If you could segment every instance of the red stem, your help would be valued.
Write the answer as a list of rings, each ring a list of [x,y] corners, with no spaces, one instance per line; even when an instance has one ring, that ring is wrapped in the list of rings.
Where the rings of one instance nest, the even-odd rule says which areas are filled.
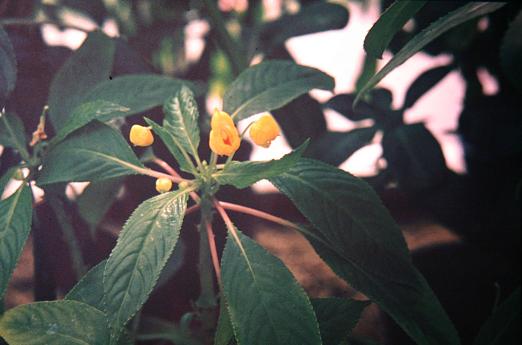
[[[206,228],[210,250],[213,265],[218,283],[218,284],[221,288],[222,285],[221,280],[221,272],[219,260],[216,246],[215,237],[212,227],[212,226],[208,221],[206,224]]]

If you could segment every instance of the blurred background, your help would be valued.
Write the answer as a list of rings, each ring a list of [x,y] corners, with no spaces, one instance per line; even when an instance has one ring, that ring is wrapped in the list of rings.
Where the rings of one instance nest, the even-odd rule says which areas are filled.
[[[440,17],[463,4],[451,1],[429,2],[396,36],[380,61],[367,58],[362,45],[367,32],[391,1],[222,0],[215,2],[246,63],[251,64],[267,59],[292,59],[302,65],[318,68],[336,78],[336,92],[314,91],[273,112],[284,133],[267,149],[243,144],[236,158],[262,160],[280,157],[309,138],[313,140],[306,155],[337,166],[364,179],[374,187],[402,229],[416,265],[425,276],[460,331],[464,344],[469,344],[498,301],[504,299],[520,281],[520,237],[522,174],[522,121],[521,80],[516,73],[507,73],[500,55],[501,46],[520,31],[520,4],[512,3],[487,16],[464,23],[438,38],[385,78],[354,111],[352,105],[356,91],[412,37]],[[19,72],[16,88],[7,102],[7,108],[21,116],[27,129],[35,129],[41,109],[46,103],[53,76],[75,49],[82,45],[88,31],[99,29],[117,41],[112,77],[133,73],[159,73],[196,82],[204,92],[198,100],[202,115],[220,106],[224,90],[241,70],[222,49],[210,15],[198,0],[128,0],[0,0],[0,19],[15,49]],[[107,256],[123,223],[138,204],[154,194],[153,181],[144,177],[131,177],[94,184],[72,184],[67,187],[68,198],[63,204],[68,224],[79,239],[86,264],[93,265]],[[40,221],[31,238],[38,237],[38,249],[29,240],[6,297],[7,308],[24,303],[62,297],[75,282],[62,232],[65,223],[42,201],[37,208]],[[285,262],[312,297],[344,296],[365,299],[333,274],[298,233],[244,216],[234,215],[237,225]],[[181,242],[143,313],[177,322],[186,314],[198,293],[196,216],[187,217]],[[304,220],[297,210],[267,182],[258,182],[250,192],[224,188],[219,199],[245,204],[297,221]],[[368,308],[354,333],[384,344],[409,344],[410,340],[374,305]],[[13,150],[0,148],[0,176],[17,157]],[[117,123],[126,135],[132,123],[142,123],[142,113]],[[174,164],[166,149],[157,143],[155,154]],[[219,247],[223,245],[225,229],[216,221]],[[162,117],[159,108],[145,113],[155,119]],[[208,114],[200,125],[208,130]]]

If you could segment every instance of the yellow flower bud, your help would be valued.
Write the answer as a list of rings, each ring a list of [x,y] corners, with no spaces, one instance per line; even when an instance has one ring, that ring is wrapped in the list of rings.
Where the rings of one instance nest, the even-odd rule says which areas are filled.
[[[256,144],[263,147],[268,148],[273,140],[280,135],[280,130],[278,125],[274,118],[270,114],[266,114],[261,117],[251,125],[249,133],[251,138],[254,142]]]
[[[139,125],[133,125],[130,131],[129,138],[131,143],[136,146],[146,147],[152,145],[154,141],[154,137],[150,128]]]
[[[230,156],[236,152],[240,145],[240,136],[230,115],[225,112],[220,111],[216,109],[211,120],[211,128],[209,140],[209,145],[212,151],[216,154]]]
[[[156,189],[159,193],[164,193],[170,191],[172,187],[172,182],[170,179],[166,178],[158,178],[156,181],[155,185]]]

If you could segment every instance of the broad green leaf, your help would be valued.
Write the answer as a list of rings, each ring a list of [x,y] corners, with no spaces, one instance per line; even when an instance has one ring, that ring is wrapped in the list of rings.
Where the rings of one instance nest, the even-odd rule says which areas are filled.
[[[197,103],[191,90],[187,86],[182,86],[178,92],[164,103],[163,110],[165,114],[164,127],[175,137],[182,147],[184,149],[195,157],[198,156],[197,150],[199,145],[200,135],[198,121],[199,115]]]
[[[338,4],[323,2],[314,2],[309,5],[302,7],[300,11],[292,15],[286,15],[277,20],[264,24],[261,29],[260,38],[265,47],[264,50],[284,44],[286,40],[292,37],[298,36],[330,30],[341,29],[346,26],[349,18],[349,14],[345,6]]]
[[[457,333],[437,299],[422,276],[413,266],[405,243],[400,230],[380,201],[377,195],[365,182],[329,165],[310,159],[301,159],[294,167],[287,172],[271,179],[272,183],[284,194],[288,196],[313,225],[311,229],[301,228],[317,252],[330,267],[343,279],[377,303],[419,344],[459,344]]]
[[[269,253],[255,242],[242,234],[237,229],[244,251],[239,247],[238,243],[229,237],[222,256],[222,272],[223,290],[225,294],[230,317],[238,344],[261,345],[293,345],[322,344],[320,337],[318,324],[308,297],[289,271],[280,260]]]
[[[286,171],[297,163],[308,146],[308,140],[299,147],[290,153],[277,160],[272,160],[263,162],[249,161],[242,162],[232,161],[221,171],[212,176],[220,184],[228,184],[240,189],[245,188],[260,180],[274,177]]]
[[[214,339],[214,345],[229,345],[232,339],[234,339],[234,333],[228,311],[227,303],[224,296],[221,294],[220,303],[220,309],[218,322]]]
[[[10,113],[2,113],[0,108],[0,145],[14,148],[20,152],[26,151],[26,138],[25,131],[23,123],[19,117],[14,114]]]
[[[83,103],[85,95],[98,83],[109,79],[113,64],[115,45],[114,41],[103,33],[98,31],[90,32],[85,42],[82,45],[65,63],[56,74],[51,84],[48,101],[49,107],[49,115],[54,128],[59,131],[77,106]]]
[[[500,62],[505,76],[521,91],[522,89],[522,68],[520,62],[522,59],[522,43],[520,39],[522,32],[522,10],[511,23],[507,31],[505,32],[500,50]]]
[[[505,3],[475,2],[466,4],[429,25],[428,27],[418,34],[405,45],[376,75],[371,78],[359,92],[355,100],[355,105],[365,93],[376,85],[388,74],[397,67],[403,63],[433,40],[452,28],[472,19],[489,13],[495,11],[505,5]]]
[[[0,25],[0,108],[3,108],[5,100],[10,93],[15,87],[17,76],[17,63],[13,47],[6,32],[5,32]]]
[[[81,302],[91,306],[101,311],[105,312],[105,305],[103,301],[103,274],[107,260],[103,260],[88,271],[68,293],[65,297],[65,300],[69,300]]]
[[[126,223],[108,260],[105,268],[103,280],[105,301],[108,318],[111,328],[111,341],[115,341],[124,326],[146,301],[160,275],[178,240],[187,202],[187,193],[183,191],[175,191],[156,196],[143,202],[133,213]]]
[[[91,102],[83,103],[74,109],[71,115],[55,137],[51,140],[50,144],[55,145],[64,139],[70,134],[76,130],[86,125],[93,120],[104,122],[116,117],[125,116],[129,115],[129,108],[105,101],[100,100]]]
[[[426,3],[426,1],[418,1],[400,0],[395,2],[386,9],[377,21],[372,27],[366,36],[364,42],[364,48],[368,55],[380,59],[382,58],[382,54],[396,33],[401,30],[408,20],[412,18]]]
[[[365,128],[358,128],[345,132],[328,132],[314,142],[313,143],[307,153],[307,156],[320,160],[331,165],[338,166],[354,153],[365,145],[369,144],[375,135],[377,128],[373,127],[367,127]]]
[[[180,149],[181,145],[178,139],[174,134],[173,131],[165,127],[161,126],[155,122],[147,118],[144,118],[147,124],[152,127],[153,132],[159,136],[169,151],[177,161],[182,171],[194,173],[193,163],[188,156],[184,155]]]
[[[412,107],[417,101],[420,98],[433,87],[448,75],[454,68],[451,64],[446,66],[439,66],[428,70],[422,73],[410,86],[407,91],[403,107],[403,109],[407,109]]]
[[[99,224],[112,205],[118,194],[124,181],[124,177],[118,177],[91,183],[87,187],[77,199],[78,212],[82,218],[86,221],[90,228],[91,235],[94,236],[97,225]]]
[[[14,167],[10,167],[0,178],[0,196],[2,195],[5,188],[14,175],[18,168],[17,166],[12,166]]]
[[[95,121],[73,133],[65,140],[61,142],[52,149],[44,159],[38,183],[43,185],[60,182],[66,182],[97,181],[132,174],[137,174],[143,166],[127,143],[118,131],[107,125]]]
[[[109,334],[104,313],[88,305],[74,301],[53,301],[51,302],[40,302],[21,305],[6,312],[0,321],[0,333],[7,342],[12,345],[47,345],[51,344],[62,345],[108,345]]]
[[[85,102],[90,101],[103,100],[129,108],[129,115],[139,113],[151,108],[161,105],[171,96],[179,90],[182,85],[191,85],[189,82],[164,76],[152,74],[135,74],[117,77],[110,80],[106,80],[100,83],[87,93],[82,101]]]
[[[6,199],[0,201],[0,299],[2,298],[7,288],[8,282],[20,256],[27,238],[31,229],[32,209],[32,199],[30,189],[23,184],[15,193]]]
[[[517,345],[521,343],[521,331],[520,324],[521,318],[520,287],[518,287],[498,308],[484,324],[481,328],[474,342],[474,345]]]
[[[313,89],[333,90],[335,84],[333,78],[322,72],[313,68],[301,66],[289,61],[275,60],[264,62],[249,68],[240,74],[238,78],[232,83],[225,93],[223,110],[230,114],[237,121],[241,120],[255,114],[268,111],[279,108],[299,96]]]
[[[137,339],[141,341],[162,340],[167,340],[175,344],[186,345],[203,345],[203,343],[193,338],[178,326],[168,321],[156,318],[148,317],[141,322],[139,331],[137,337]]]
[[[359,320],[362,312],[371,303],[368,301],[360,301],[343,298],[330,297],[328,298],[316,298],[311,300],[314,310],[318,320],[323,344],[328,345],[337,345],[349,335]]]

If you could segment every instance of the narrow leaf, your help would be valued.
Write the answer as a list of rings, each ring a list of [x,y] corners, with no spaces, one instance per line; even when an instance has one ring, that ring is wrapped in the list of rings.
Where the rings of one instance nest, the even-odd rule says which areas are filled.
[[[103,282],[106,308],[111,329],[111,340],[115,341],[124,326],[146,301],[160,275],[178,240],[187,202],[187,193],[183,191],[176,191],[156,196],[142,203],[133,213],[126,223],[108,260],[105,268]]]
[[[240,74],[238,78],[232,83],[225,93],[224,98],[224,110],[233,116],[237,122],[257,113],[268,111],[279,108],[302,94],[314,89],[332,90],[335,84],[333,78],[322,72],[313,68],[301,66],[289,61],[274,60],[261,63],[249,68]]]
[[[198,108],[192,92],[188,87],[182,86],[178,92],[164,103],[163,110],[165,114],[164,127],[176,137],[182,148],[196,157],[199,144],[200,137],[198,121],[199,115]]]
[[[229,238],[224,250],[222,260],[222,274],[223,288],[228,304],[229,315],[233,325],[236,338],[240,344],[259,345],[293,345],[322,344],[320,339],[319,328],[309,300],[305,293],[288,270],[280,260],[270,254],[255,242],[242,234],[238,231],[240,240],[244,248],[244,253],[236,242]]]
[[[445,66],[439,66],[426,71],[421,74],[410,86],[407,91],[403,107],[403,109],[407,109],[412,107],[417,101],[421,97],[433,87],[443,79],[452,71],[454,67],[450,65]]]
[[[464,5],[456,10],[439,19],[431,24],[407,43],[376,75],[371,78],[359,92],[355,100],[355,105],[365,93],[376,85],[387,75],[393,70],[423,48],[429,43],[452,28],[472,19],[489,13],[495,11],[505,5],[505,3],[473,2]]]
[[[40,302],[22,305],[7,311],[0,321],[0,334],[9,344],[16,345],[22,344],[27,345],[65,344],[70,345],[108,345],[109,333],[104,314],[100,311],[88,305],[74,301],[54,301],[52,302]]]
[[[341,341],[346,339],[359,320],[363,310],[371,303],[368,301],[359,301],[350,299],[330,297],[328,298],[316,298],[311,300],[314,310],[318,320],[323,344],[330,345],[338,345]]]
[[[172,131],[165,127],[161,126],[155,122],[147,118],[145,118],[146,123],[151,126],[154,133],[158,135],[161,139],[169,151],[177,161],[181,169],[186,172],[194,173],[193,163],[188,156],[184,155],[180,148],[181,148],[181,144],[177,136]]]
[[[101,311],[105,312],[105,306],[103,300],[103,274],[107,260],[102,260],[101,262],[89,270],[68,293],[65,297],[65,300],[68,300],[81,302],[91,306]]]
[[[42,185],[60,182],[66,182],[97,181],[137,173],[143,166],[119,132],[107,125],[95,121],[73,133],[66,139],[52,149],[44,159],[38,183]]]
[[[382,54],[396,33],[401,30],[406,23],[410,19],[425,5],[426,1],[416,1],[400,0],[395,2],[386,9],[372,27],[366,36],[364,42],[364,48],[368,55],[380,59],[382,58]]]
[[[17,63],[13,47],[11,43],[7,34],[0,25],[0,108],[3,108],[5,100],[10,93],[15,87],[17,76]]]
[[[290,153],[277,160],[272,160],[264,162],[248,161],[242,162],[232,161],[221,171],[215,174],[214,177],[219,184],[230,184],[240,189],[245,188],[260,180],[274,177],[286,171],[297,163],[308,146],[308,140],[299,147]]]
[[[279,190],[288,196],[313,225],[311,229],[302,228],[305,234],[318,253],[333,270],[355,288],[369,297],[396,320],[399,325],[419,344],[459,344],[458,336],[452,324],[424,279],[413,266],[405,243],[400,230],[384,207],[375,193],[366,183],[345,172],[315,160],[303,159],[288,171],[271,180]]]
[[[30,189],[23,184],[15,193],[8,198],[0,201],[0,300],[4,296],[9,280],[14,269],[21,254],[31,228],[32,210],[32,199]]]
[[[82,45],[65,63],[56,74],[51,84],[48,102],[50,119],[55,129],[58,130],[64,125],[74,109],[83,102],[85,95],[98,83],[109,79],[113,63],[115,48],[115,44],[113,40],[101,32],[95,31],[90,33],[85,41]]]
[[[14,114],[10,113],[5,113],[1,111],[3,109],[0,109],[0,145],[14,148],[20,152],[24,152],[26,149],[26,138],[24,126],[22,121],[19,117]]]
[[[518,287],[498,308],[495,312],[484,324],[481,328],[474,342],[474,345],[517,345],[521,343],[521,330],[520,326],[521,316],[520,287]]]

